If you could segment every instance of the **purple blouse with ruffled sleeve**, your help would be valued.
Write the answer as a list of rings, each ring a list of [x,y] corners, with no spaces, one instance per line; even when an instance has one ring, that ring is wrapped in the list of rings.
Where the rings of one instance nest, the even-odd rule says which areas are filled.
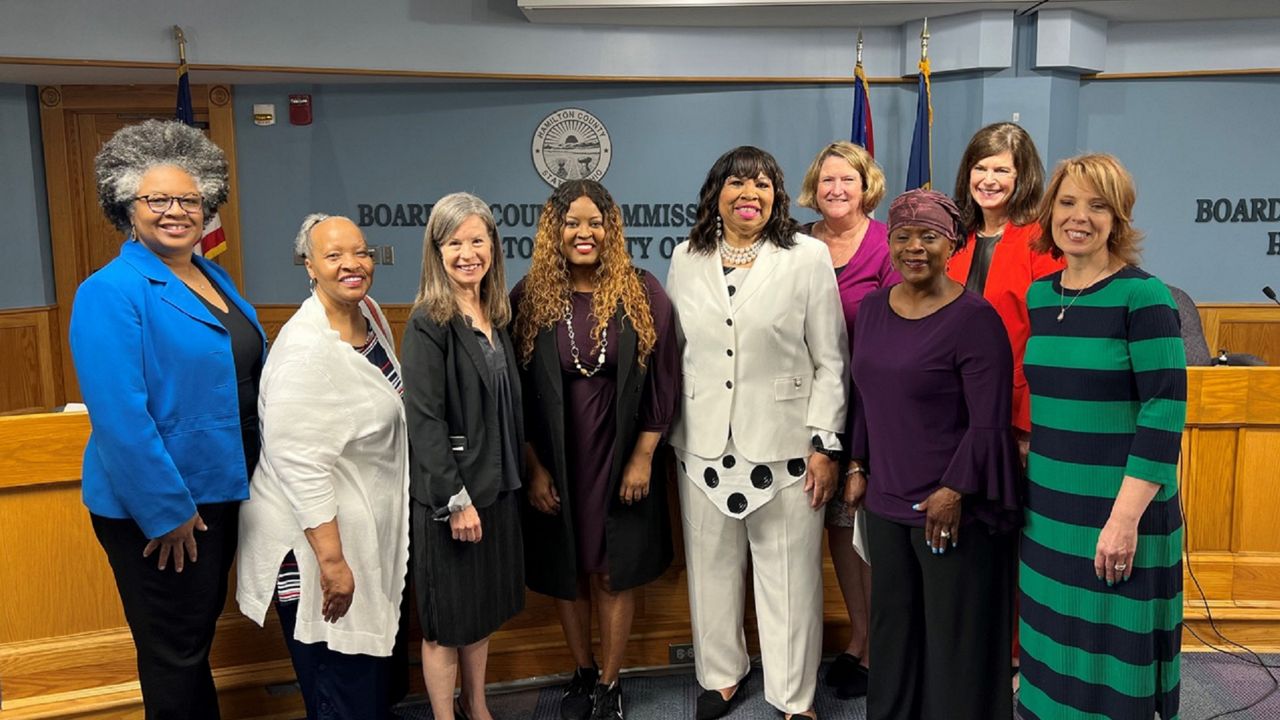
[[[1008,531],[1021,526],[1023,482],[1011,426],[1012,351],[1002,321],[987,301],[968,291],[927,317],[909,320],[896,314],[889,305],[889,287],[870,293],[861,303],[851,365],[857,389],[853,402],[852,457],[870,460],[866,509],[894,522],[922,528],[926,515],[911,508],[942,485],[962,493],[962,522],[981,521],[997,531]]]

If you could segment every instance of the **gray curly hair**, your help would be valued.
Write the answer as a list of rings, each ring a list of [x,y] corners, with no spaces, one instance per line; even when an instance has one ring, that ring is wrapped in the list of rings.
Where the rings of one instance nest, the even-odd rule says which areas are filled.
[[[169,165],[178,167],[192,176],[202,197],[204,224],[210,222],[217,208],[226,201],[229,193],[229,172],[225,153],[198,129],[177,121],[148,120],[142,123],[122,128],[105,143],[95,158],[95,173],[99,201],[107,220],[126,233],[131,227],[135,199],[143,175],[153,167]]]

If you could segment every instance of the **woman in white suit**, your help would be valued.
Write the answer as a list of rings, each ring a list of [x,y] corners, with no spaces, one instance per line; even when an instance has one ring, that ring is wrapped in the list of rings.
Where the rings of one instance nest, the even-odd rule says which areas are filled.
[[[848,344],[837,286],[825,244],[801,233],[791,218],[781,170],[772,156],[755,147],[738,147],[716,160],[701,189],[698,216],[687,243],[676,247],[666,287],[675,307],[683,367],[683,403],[669,438],[679,461],[679,482],[698,681],[705,690],[698,698],[696,716],[703,720],[726,715],[750,666],[742,624],[748,559],[752,567],[766,700],[788,716],[815,717],[813,701],[821,649],[822,596],[821,559],[822,509],[835,489],[848,386]]]

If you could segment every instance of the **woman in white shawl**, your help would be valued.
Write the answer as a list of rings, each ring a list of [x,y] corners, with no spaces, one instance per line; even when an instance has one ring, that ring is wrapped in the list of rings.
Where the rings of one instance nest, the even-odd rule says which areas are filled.
[[[237,599],[242,612],[261,625],[273,597],[310,717],[390,718],[391,655],[396,636],[408,562],[408,493],[407,439],[399,368],[385,316],[368,295],[374,272],[371,254],[359,229],[347,218],[313,214],[304,219],[294,250],[304,257],[313,292],[278,334],[263,372],[259,400],[264,448],[241,514]]]

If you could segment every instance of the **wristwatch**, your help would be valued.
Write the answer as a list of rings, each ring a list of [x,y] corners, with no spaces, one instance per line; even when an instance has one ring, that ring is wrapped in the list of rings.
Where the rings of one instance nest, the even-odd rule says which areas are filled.
[[[839,450],[832,450],[825,448],[820,436],[815,434],[812,438],[811,442],[814,451],[824,455],[837,462],[841,460],[843,453]]]

